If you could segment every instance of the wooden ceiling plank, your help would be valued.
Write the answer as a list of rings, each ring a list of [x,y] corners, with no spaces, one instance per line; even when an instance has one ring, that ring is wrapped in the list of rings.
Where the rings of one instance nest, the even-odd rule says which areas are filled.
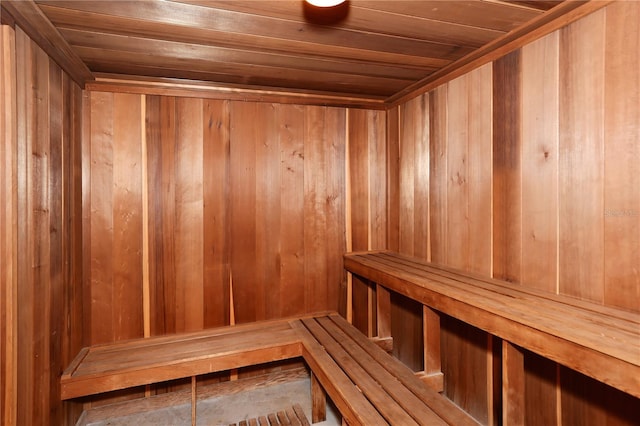
[[[438,0],[385,2],[365,0],[352,0],[350,15],[344,22],[329,28],[304,22],[299,0],[262,0],[258,2],[243,0],[213,0],[119,1],[116,8],[111,1],[36,0],[40,8],[32,0],[28,1],[66,43],[66,47],[97,72],[102,72],[213,81],[222,84],[268,87],[279,92],[306,90],[324,93],[340,93],[349,96],[378,98],[387,95],[386,102],[393,106],[509,52],[567,23],[562,19],[583,13],[585,1],[568,1],[555,6],[556,0],[532,5],[527,1],[508,2],[504,0]],[[505,35],[504,28],[525,22]]]
[[[542,12],[528,8],[515,7],[508,3],[500,3],[475,0],[442,0],[420,1],[421,7],[416,8],[416,0],[398,0],[390,1],[368,0],[351,0],[354,7],[376,9],[399,14],[412,15],[444,22],[450,22],[482,28],[486,28],[504,32],[510,31],[540,15]]]
[[[587,0],[585,1],[566,1],[535,19],[525,24],[519,28],[492,42],[461,59],[434,73],[428,77],[409,86],[387,99],[387,103],[392,107],[396,106],[419,95],[429,91],[470,71],[507,54],[550,33],[606,6],[616,0]]]
[[[24,30],[27,35],[33,40],[78,84],[83,88],[87,81],[93,80],[93,76],[91,72],[77,55],[58,31],[47,18],[36,4],[31,0],[21,0],[17,1],[9,0],[3,0],[1,6],[3,11],[11,15],[17,25]]]
[[[282,67],[319,72],[338,72],[366,76],[413,80],[419,79],[435,70],[435,67],[425,68],[405,67],[400,64],[395,66],[374,64],[368,64],[363,61],[340,61],[333,59],[318,58],[307,55],[278,55],[260,50],[252,51],[176,42],[110,34],[100,33],[71,29],[62,29],[61,33],[74,48],[83,47],[141,53],[145,54],[150,53],[158,56],[179,58],[185,60],[193,59],[212,62],[212,68],[221,63],[233,63],[247,65],[252,64],[266,66]]]
[[[237,76],[229,74],[221,74],[199,70],[176,69],[147,65],[135,64],[130,66],[126,69],[132,74],[123,74],[131,77],[140,75],[149,78],[165,78],[186,81],[194,81],[214,83],[223,86],[231,85],[239,87],[252,88],[267,88],[273,91],[285,92],[290,91],[306,91],[312,93],[338,93],[348,96],[359,96],[373,99],[386,98],[395,91],[393,90],[384,91],[380,86],[347,85],[329,86],[325,84],[309,83],[297,84],[287,80],[283,81],[276,78],[254,78],[249,81],[244,81]],[[111,63],[89,62],[100,70],[100,74],[120,74],[122,70],[120,63]]]
[[[213,64],[209,61],[191,60],[186,62],[177,58],[165,57],[160,57],[156,55],[116,51],[79,47],[77,50],[89,66],[96,72],[117,72],[125,74],[136,74],[140,67],[150,67],[159,69],[153,76],[176,77],[268,86],[306,88],[327,88],[327,90],[339,92],[366,93],[377,95],[381,95],[394,93],[407,85],[409,81],[390,78],[370,77],[331,72],[317,72],[284,68],[249,65],[227,64]],[[195,77],[195,73],[200,73],[200,78]],[[205,74],[209,78],[201,78]]]
[[[237,34],[228,34],[217,31],[170,25],[159,27],[156,23],[140,21],[128,18],[78,11],[56,7],[43,3],[41,7],[56,26],[62,29],[94,30],[100,32],[196,44],[213,45],[223,47],[245,49],[258,47],[262,52],[310,55],[320,58],[363,61],[381,65],[390,64],[401,64],[406,67],[427,68],[439,68],[447,65],[454,60],[471,52],[470,48],[459,48],[455,53],[440,57],[442,48],[436,52],[425,51],[418,56],[359,49],[341,46],[331,46],[308,42],[268,38],[260,36]]]
[[[214,30],[220,32],[223,40],[231,35],[238,34],[247,34],[261,37],[265,48],[270,48],[269,41],[273,39],[303,41],[309,43],[402,54],[421,57],[427,51],[429,56],[443,57],[450,60],[459,50],[464,50],[465,46],[419,40],[339,28],[333,28],[329,31],[325,28],[304,23],[221,10],[170,1],[119,1],[117,9],[111,2],[97,1],[52,1],[47,3],[55,6],[102,14],[129,18],[142,22],[155,22],[161,30],[167,31],[166,25],[196,27],[202,30]]]
[[[421,53],[422,56],[413,56],[401,54],[359,49],[341,46],[332,46],[296,40],[275,39],[266,37],[240,34],[229,34],[218,31],[197,29],[190,27],[169,25],[160,27],[154,22],[137,21],[129,18],[78,11],[50,6],[44,3],[41,7],[54,24],[61,28],[89,30],[158,39],[197,44],[215,45],[221,47],[240,48],[259,47],[261,51],[275,53],[282,52],[337,59],[350,59],[385,64],[394,64],[401,63],[406,66],[419,67],[442,67],[473,50],[469,48],[463,48],[442,58],[436,57],[442,55],[442,48],[435,52],[427,51]]]
[[[509,0],[509,3],[519,5],[528,8],[540,10],[545,11],[549,10],[556,6],[562,2],[562,0],[551,0],[547,1],[543,0]],[[507,2],[504,0],[493,0],[498,1],[505,3]]]
[[[370,33],[378,33],[396,37],[400,37],[454,45],[478,47],[483,45],[506,32],[487,28],[483,28],[452,22],[446,22],[414,15],[393,13],[378,9],[360,8],[352,4],[348,16],[338,24],[328,27],[335,28],[341,28]],[[254,15],[260,15],[305,24],[302,1],[266,0],[258,1],[175,0],[181,3],[197,5],[217,10],[231,11],[241,13],[247,16]],[[414,2],[414,9],[419,9],[423,7],[423,2]]]

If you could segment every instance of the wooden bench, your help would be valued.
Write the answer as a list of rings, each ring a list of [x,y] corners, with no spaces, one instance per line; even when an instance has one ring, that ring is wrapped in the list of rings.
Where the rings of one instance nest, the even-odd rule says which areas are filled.
[[[332,315],[303,319],[292,324],[300,331],[303,347],[303,356],[315,376],[334,402],[348,424],[375,425],[395,424],[400,425],[477,425],[478,423],[448,399],[426,386],[416,377],[412,371],[368,339],[339,315]]]
[[[349,253],[344,256],[345,268],[351,273],[378,284],[382,297],[390,291],[399,293],[421,303],[425,308],[425,326],[431,334],[439,332],[439,314],[446,314],[503,339],[503,387],[513,383],[523,383],[520,379],[524,373],[523,356],[520,348],[524,348],[637,397],[640,397],[640,315],[630,312],[558,295],[538,291],[496,280],[435,265],[421,260],[386,251]],[[524,412],[521,407],[510,407],[510,404],[519,404],[512,398],[522,398],[523,389],[503,389],[505,410]],[[435,349],[425,348],[428,353],[425,357],[431,359],[439,367],[439,344]],[[380,323],[389,322],[389,310],[376,312]],[[383,300],[377,306],[389,306]],[[439,335],[428,339],[439,341]]]
[[[219,328],[193,333],[183,333],[166,336],[146,338],[93,346],[82,349],[61,377],[61,396],[63,400],[182,378],[195,376],[297,357],[301,355],[301,346],[298,334],[290,325],[288,321],[270,321],[258,323]]]
[[[261,322],[244,325],[225,327],[199,332],[135,340],[91,347],[82,350],[61,377],[61,392],[63,400],[185,377],[193,377],[213,372],[222,371],[279,360],[302,357],[310,368],[312,377],[313,422],[320,421],[324,416],[326,392],[340,412],[346,424],[356,425],[417,424],[440,425],[477,425],[475,421],[452,402],[423,384],[409,369],[369,340],[339,315],[326,313],[310,317]],[[195,423],[195,385],[192,394],[192,423]]]

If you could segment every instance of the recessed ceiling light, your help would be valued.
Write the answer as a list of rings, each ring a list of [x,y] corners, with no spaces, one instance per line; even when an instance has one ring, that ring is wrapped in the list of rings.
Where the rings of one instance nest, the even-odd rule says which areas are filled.
[[[325,25],[334,25],[346,19],[349,13],[350,5],[349,0],[306,0],[302,1],[304,16],[307,22],[314,24]]]
[[[319,7],[333,7],[345,2],[347,0],[304,0],[308,3],[314,6]]]

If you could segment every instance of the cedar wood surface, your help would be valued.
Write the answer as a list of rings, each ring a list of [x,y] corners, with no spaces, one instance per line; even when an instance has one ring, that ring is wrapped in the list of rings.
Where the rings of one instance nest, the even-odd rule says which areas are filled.
[[[505,281],[484,279],[482,275],[460,273],[457,269],[441,268],[415,258],[384,251],[374,252],[345,254],[345,268],[354,273],[380,283],[388,288],[491,333],[529,350],[536,352],[636,396],[640,396],[640,384],[638,371],[640,367],[640,316],[624,310],[615,309],[588,302],[582,302],[569,297],[523,288],[512,288]],[[610,365],[610,371],[602,367]]]
[[[184,376],[190,376],[278,359],[285,359],[303,356],[326,391],[338,406],[345,419],[351,424],[436,424],[473,425],[477,423],[447,399],[424,385],[408,368],[392,358],[337,314],[317,314],[305,318],[255,322],[237,326],[223,327],[192,333],[185,333],[85,347],[66,370],[61,379],[62,398],[66,399]]]
[[[149,214],[153,216],[149,232],[150,264],[152,335],[195,330],[228,323],[229,284],[233,285],[236,321],[240,323],[297,314],[329,308],[337,309],[339,286],[329,285],[343,280],[340,256],[344,246],[342,230],[344,153],[330,147],[344,137],[344,109],[163,97],[91,92],[91,113],[89,118],[92,135],[90,177],[92,191],[91,240],[97,247],[92,253],[91,290],[107,292],[92,303],[92,344],[142,336],[142,291],[133,289],[127,296],[117,286],[122,274],[142,272],[141,233],[142,208],[141,179],[149,179]],[[117,177],[143,161],[139,146],[146,143],[148,177],[143,177],[139,170],[130,175],[126,183],[118,184]],[[135,142],[115,145],[115,134],[134,135]],[[110,243],[112,235],[129,236],[131,242]],[[117,262],[112,261],[123,249],[127,255]],[[216,300],[217,305],[205,307],[204,300]],[[123,202],[128,206],[126,213],[117,213]],[[114,120],[116,113],[127,121]],[[292,196],[282,197],[281,188]],[[120,189],[127,198],[115,194]],[[128,319],[119,320],[125,311]],[[147,130],[140,129],[146,120]],[[121,215],[124,221],[114,222]]]
[[[121,1],[116,9],[107,1],[75,2],[46,0],[34,6],[11,4],[10,10],[25,13],[39,13],[51,20],[53,30],[68,43],[67,47],[95,73],[119,74],[185,78],[214,82],[232,87],[251,87],[255,89],[301,91],[366,100],[382,100],[428,77],[434,72],[523,25],[545,19],[544,12],[561,2],[513,3],[500,1],[488,2],[474,0],[429,2],[401,1],[388,2],[351,0],[347,19],[331,26],[330,31],[305,19],[302,3],[298,1],[172,1],[155,2]],[[577,1],[559,4],[564,13],[580,6]]]
[[[203,201],[181,192],[178,171],[190,153],[163,147],[182,146],[170,120],[180,116],[169,97],[85,92],[84,120],[80,119],[81,90],[62,72],[62,91],[32,92],[26,89],[30,79],[44,82],[45,67],[34,68],[38,49],[22,32],[3,25],[3,64],[15,62],[17,68],[3,67],[2,93],[10,92],[17,81],[15,112],[5,109],[5,130],[16,124],[16,137],[3,140],[3,194],[16,197],[16,210],[2,209],[2,236],[3,258],[3,319],[2,336],[21,335],[14,347],[3,343],[2,372],[18,369],[2,378],[4,398],[0,414],[9,424],[17,414],[21,422],[46,423],[41,414],[47,412],[54,423],[79,415],[76,407],[57,402],[54,372],[71,359],[83,343],[144,332],[142,289],[122,306],[107,309],[92,298],[92,293],[123,299],[128,289],[109,285],[93,289],[91,282],[98,261],[126,260],[113,268],[130,277],[141,272],[127,264],[140,259],[138,238],[108,227],[109,211],[124,215],[122,202],[132,203],[131,217],[118,216],[113,223],[141,233],[142,182],[125,182],[125,188],[112,187],[131,172],[92,153],[92,137],[110,139],[104,154],[126,162],[123,144],[112,139],[128,126],[147,144],[149,282],[163,282],[150,288],[151,328],[162,334],[178,324],[218,325],[227,318],[232,246],[243,242],[233,235],[233,220],[243,237],[254,232],[250,220],[276,220],[260,216],[266,205],[247,212],[257,191],[242,195],[233,191],[233,184],[258,185],[275,169],[280,178],[280,263],[252,258],[248,269],[265,264],[260,276],[280,270],[277,297],[265,289],[246,288],[242,270],[237,286],[242,299],[262,292],[281,301],[280,310],[304,310],[300,302],[287,303],[289,295],[313,305],[315,297],[343,307],[337,286],[344,281],[339,258],[346,245],[341,239],[345,232],[364,225],[346,214],[347,195],[366,183],[363,199],[380,197],[379,159],[368,158],[369,180],[347,179],[345,140],[353,110],[279,104],[278,131],[266,131],[264,140],[280,140],[280,163],[273,157],[259,169],[253,157],[239,165],[239,155],[256,152],[229,139],[234,124],[249,122],[264,130],[277,114],[262,109],[254,117],[251,104],[236,106],[237,101],[194,99],[202,108],[203,139],[219,142],[203,145],[202,169]],[[496,267],[495,244],[507,229],[517,241],[501,246],[502,254],[520,262],[514,283],[590,299],[599,303],[639,312],[638,255],[640,251],[638,107],[639,90],[637,50],[626,48],[639,38],[637,2],[617,2],[518,50],[519,65],[504,59],[463,76],[386,112],[386,247],[409,255],[420,249],[432,261],[490,275]],[[530,353],[525,353],[525,417],[530,424],[580,423],[637,424],[638,401]],[[445,317],[442,341],[446,394],[481,420],[495,423],[501,385],[496,381],[500,347],[483,333]],[[502,114],[517,115],[499,108],[494,72],[522,99],[512,105],[519,109],[518,171],[506,175],[494,167],[495,155],[510,146],[497,137],[504,134]],[[175,248],[182,247],[176,232],[188,226],[202,229],[202,275],[215,278],[199,284],[207,305],[182,293],[193,284],[175,281],[176,269],[189,264]],[[407,308],[394,297],[392,326],[396,353],[417,370],[421,368],[420,325],[419,310]],[[59,97],[65,109],[61,127],[69,155],[38,157],[43,141],[57,110],[35,105]],[[491,215],[507,195],[495,183],[521,193],[521,222],[496,223]],[[111,120],[123,129],[102,133],[92,122],[94,103],[109,97],[128,112],[99,117],[98,122]],[[238,318],[250,319],[272,308],[235,298]],[[332,122],[325,135],[337,135],[329,151],[313,144],[323,127],[304,125],[321,120]],[[416,156],[428,141],[428,194],[421,174],[414,179]],[[93,195],[92,172],[112,177],[109,167],[116,171],[110,190]],[[491,97],[479,105],[465,103],[465,92],[483,91]],[[371,328],[359,297],[353,315]],[[310,268],[326,268],[321,286],[314,284]],[[371,136],[351,134],[349,144],[370,144]],[[91,251],[96,239],[102,237],[112,252]],[[307,258],[306,247],[325,254],[324,262]],[[38,199],[52,205],[38,213],[29,209]],[[372,204],[366,207],[374,224],[381,209]],[[429,139],[409,132],[415,126],[428,129]],[[66,278],[47,285],[58,267]],[[181,223],[193,213],[212,219]],[[489,129],[490,146],[475,143]],[[466,123],[468,142],[454,123]],[[240,219],[230,211],[232,205],[243,207]],[[27,358],[17,354],[34,353],[36,345],[42,356]],[[153,145],[162,131],[169,142]],[[332,195],[322,176],[332,178]],[[337,226],[323,229],[329,216]],[[474,240],[481,248],[464,252]],[[45,231],[52,224],[63,236]],[[62,341],[50,338],[54,326]],[[34,290],[44,290],[45,297],[36,299]],[[186,313],[191,306],[202,318]],[[55,70],[48,84],[55,89]],[[371,152],[356,145],[353,152]],[[353,211],[366,208],[352,203]],[[105,268],[107,279],[115,271]]]
[[[423,96],[429,97],[429,109],[412,119],[421,122],[427,117],[430,122],[430,188],[428,209],[417,207],[413,181],[404,179],[414,168],[409,144],[418,145],[425,142],[400,126],[397,146],[393,134],[389,139],[389,148],[400,151],[400,171],[391,162],[389,182],[399,182],[397,191],[390,187],[390,207],[400,206],[399,217],[390,216],[390,237],[400,229],[400,252],[415,256],[414,234],[402,234],[403,227],[415,226],[415,216],[429,217],[429,260],[444,265],[509,279],[516,283],[640,312],[637,266],[640,243],[640,195],[637,182],[639,150],[637,127],[640,84],[636,75],[627,72],[638,64],[638,53],[620,48],[621,28],[630,26],[629,37],[638,38],[637,24],[628,25],[638,14],[638,3],[616,3],[524,47],[502,59],[441,86]],[[638,401],[525,352],[526,420],[532,424],[555,424],[579,419],[589,425],[607,421],[617,424],[637,423]],[[490,337],[445,317],[443,324],[443,368],[445,375],[445,393],[476,416],[490,423],[497,421],[489,395],[497,389],[495,363],[487,359],[487,351],[500,353],[500,347],[486,340]],[[470,107],[479,90],[489,90],[489,99]],[[401,107],[389,111],[390,123],[400,114],[399,123],[407,122]],[[584,403],[590,396],[607,401],[601,405]],[[505,110],[505,101],[519,111]],[[463,88],[466,80],[474,78],[476,82]],[[552,391],[559,382],[560,394]],[[399,202],[394,201],[395,192],[400,194]]]
[[[141,83],[158,94],[168,94],[180,86],[195,84],[217,98],[269,99],[279,102],[317,103],[378,109],[403,103],[444,83],[609,4],[612,0],[590,1],[513,2],[476,0],[454,1],[396,1],[389,3],[356,0],[348,4],[350,12],[345,20],[330,26],[330,31],[303,18],[302,2],[281,0],[256,2],[203,0],[181,1],[121,1],[115,9],[106,1],[56,1],[8,0],[3,3],[3,21],[20,25],[79,84],[105,91],[130,89]]]
[[[59,374],[77,353],[83,342],[82,234],[81,230],[82,196],[80,138],[82,91],[22,30],[2,25],[2,80],[0,84],[3,102],[1,163],[3,208],[0,221],[1,273],[2,353],[0,365],[1,386],[0,423],[8,424],[62,424],[65,418],[77,418],[83,407],[76,403],[62,405],[59,401]]]

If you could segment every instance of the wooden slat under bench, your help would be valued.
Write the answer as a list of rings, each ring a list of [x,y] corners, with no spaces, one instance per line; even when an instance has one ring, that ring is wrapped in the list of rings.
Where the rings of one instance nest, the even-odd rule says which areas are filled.
[[[345,268],[349,271],[437,310],[541,355],[635,396],[640,398],[640,315],[630,312],[558,295],[547,293],[492,279],[439,266],[395,253],[382,251],[345,254]]]

